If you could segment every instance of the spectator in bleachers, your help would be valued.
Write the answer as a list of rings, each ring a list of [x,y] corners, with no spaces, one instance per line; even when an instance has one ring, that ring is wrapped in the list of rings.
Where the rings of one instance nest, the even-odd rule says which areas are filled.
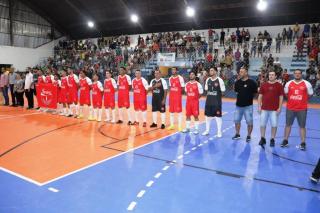
[[[298,23],[296,23],[293,27],[293,38],[294,40],[299,38],[300,36],[299,35],[300,27]]]
[[[290,45],[288,44],[292,45],[293,33],[292,29],[290,28],[292,27],[289,27],[287,33],[287,45]]]
[[[263,44],[261,39],[260,38],[258,45],[258,58],[260,54],[260,57],[262,57],[263,49]]]
[[[287,36],[287,32],[286,28],[283,28],[282,35],[282,45],[285,45],[286,44]]]
[[[256,55],[258,43],[256,39],[256,37],[254,37],[253,41],[251,43],[251,52],[250,53],[251,57],[256,57]]]
[[[304,38],[305,38],[309,37],[310,31],[310,24],[306,23],[304,26],[303,32],[304,36]]]
[[[281,44],[282,38],[280,36],[280,32],[276,38],[276,53],[280,53],[281,48]]]
[[[224,46],[225,40],[225,33],[223,28],[222,27],[220,34],[220,46]]]
[[[297,60],[300,61],[298,60],[303,60],[303,49],[304,41],[302,36],[297,40],[296,44],[297,54]]]
[[[234,52],[234,57],[236,62],[239,62],[241,57],[241,52],[239,51],[239,47],[235,53]]]

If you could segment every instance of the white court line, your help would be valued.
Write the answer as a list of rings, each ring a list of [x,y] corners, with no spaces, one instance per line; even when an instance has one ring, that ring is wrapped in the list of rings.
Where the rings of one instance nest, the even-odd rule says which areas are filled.
[[[1,117],[0,120],[5,119],[9,119],[13,118],[20,117],[28,116],[38,114],[42,114],[42,112],[35,112],[33,113],[25,114],[13,116]]]
[[[154,181],[150,180],[146,185],[147,187],[151,187],[153,185]]]
[[[159,172],[153,177],[157,179],[163,174],[160,172]]]
[[[126,151],[113,156],[94,163],[88,165],[79,169],[73,171],[66,174],[50,180],[42,183],[35,181],[29,178],[4,168],[0,167],[1,170],[7,172],[11,174],[27,181],[35,184],[39,186],[43,186],[50,183],[61,179],[66,177],[84,170],[102,163],[104,162],[128,153],[133,151],[145,147],[143,146],[147,146],[159,141],[176,134],[180,134],[179,130],[178,132],[175,132],[168,135],[160,138],[149,143],[138,146],[134,148],[130,149]],[[174,159],[173,161],[169,163],[172,164],[176,163],[176,161]],[[40,114],[43,112],[39,112],[37,113],[31,113],[34,114]],[[228,114],[228,112],[224,112],[223,115]],[[191,149],[194,150],[197,148],[195,147]],[[201,124],[205,123],[203,122],[199,123]]]
[[[169,166],[165,166],[165,168],[164,166],[162,170],[165,171],[169,168],[171,167]]]
[[[144,195],[146,191],[145,190],[141,190],[137,195],[138,198],[140,198]]]
[[[183,154],[187,155],[191,152],[189,151],[187,151]]]
[[[27,177],[22,175],[9,170],[2,167],[0,167],[0,170],[10,174],[14,176],[18,177],[26,181],[34,184],[39,186],[43,186],[42,185],[41,183]]]
[[[60,191],[59,190],[52,187],[48,188],[48,190],[49,190],[56,193]]]
[[[128,211],[132,211],[135,207],[137,203],[135,202],[131,202],[127,209]]]

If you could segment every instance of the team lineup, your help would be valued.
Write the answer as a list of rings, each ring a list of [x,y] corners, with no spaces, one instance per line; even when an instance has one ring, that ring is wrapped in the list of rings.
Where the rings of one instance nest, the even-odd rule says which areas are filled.
[[[178,74],[177,68],[172,68],[172,75],[169,79],[169,85],[163,77],[162,79],[160,70],[155,70],[154,75],[155,78],[149,84],[141,75],[141,70],[135,70],[135,77],[132,81],[130,76],[126,74],[125,68],[121,67],[116,81],[113,77],[110,70],[105,71],[106,78],[103,84],[99,81],[99,76],[94,73],[92,80],[85,75],[85,72],[80,71],[79,77],[75,74],[72,69],[62,70],[61,76],[51,74],[50,69],[45,76],[41,70],[38,71],[38,79],[37,84],[50,84],[55,85],[58,89],[58,105],[55,112],[63,116],[74,117],[80,119],[84,117],[84,106],[89,107],[89,111],[88,120],[101,122],[103,116],[102,108],[104,105],[105,111],[105,122],[121,124],[124,120],[124,111],[126,111],[128,125],[139,125],[139,117],[141,117],[143,127],[147,126],[147,96],[148,92],[152,92],[152,123],[149,127],[154,128],[158,126],[157,118],[159,111],[161,118],[161,129],[165,129],[166,117],[166,100],[168,94],[169,98],[170,125],[167,130],[175,130],[175,114],[177,114],[178,120],[178,130],[185,133],[190,132],[191,118],[194,117],[194,134],[199,134],[199,99],[206,90],[207,94],[205,113],[207,123],[206,130],[202,135],[208,135],[210,126],[211,117],[216,117],[218,129],[218,137],[222,136],[221,130],[222,122],[222,97],[225,87],[223,80],[219,77],[215,67],[210,68],[209,72],[210,76],[206,81],[204,89],[196,79],[196,75],[193,71],[189,73],[189,80],[186,84],[183,77]],[[182,129],[183,116],[182,97],[184,92],[186,96],[186,116],[185,129]],[[130,91],[133,90],[134,119],[130,110]],[[117,92],[118,120],[116,120],[116,94]],[[39,111],[46,111],[48,110],[40,107]]]
[[[110,70],[105,71],[105,81],[101,83],[97,74],[93,75],[92,80],[86,76],[85,71],[80,71],[79,77],[73,73],[73,69],[63,70],[60,79],[57,74],[53,76],[49,70],[45,77],[39,69],[37,84],[52,84],[58,88],[58,105],[55,113],[65,116],[79,118],[84,118],[84,106],[89,108],[88,120],[102,122],[102,108],[105,107],[105,121],[110,123],[123,124],[126,110],[128,125],[139,125],[141,119],[143,128],[147,126],[147,98],[148,92],[152,92],[152,122],[149,128],[156,128],[158,124],[158,113],[160,113],[161,121],[161,129],[165,129],[166,119],[166,106],[167,94],[169,98],[170,123],[168,130],[176,129],[180,132],[187,133],[199,134],[199,100],[202,95],[206,95],[204,112],[206,127],[203,136],[209,135],[211,119],[215,118],[217,129],[217,138],[222,137],[222,98],[226,88],[224,82],[220,77],[216,67],[210,67],[209,76],[206,80],[204,87],[197,81],[195,72],[189,72],[189,80],[186,84],[183,77],[179,75],[176,67],[172,67],[172,74],[167,83],[159,70],[154,70],[154,78],[149,84],[141,75],[141,70],[136,70],[134,79],[127,75],[125,67],[121,67],[116,82]],[[270,147],[274,146],[278,123],[278,117],[282,109],[284,94],[288,97],[286,116],[286,125],[284,137],[280,147],[287,147],[293,121],[297,118],[300,130],[301,143],[298,148],[302,150],[306,150],[306,125],[308,98],[314,94],[310,83],[302,79],[302,71],[297,69],[294,73],[294,80],[287,82],[284,88],[277,80],[274,70],[269,72],[268,81],[259,86],[254,81],[248,77],[248,71],[244,66],[239,73],[238,79],[235,83],[234,90],[237,94],[236,107],[234,115],[234,120],[236,133],[231,139],[236,140],[240,138],[241,119],[245,118],[247,125],[247,133],[246,142],[250,142],[253,128],[253,101],[258,93],[258,111],[260,115],[260,126],[261,138],[259,145],[264,146],[266,142],[265,135],[266,126],[269,120],[272,128],[271,132]],[[185,128],[183,130],[183,115],[182,96],[185,92],[186,97],[185,112],[186,119],[184,123]],[[130,108],[130,93],[131,89],[133,93],[134,119]],[[116,92],[117,94],[118,118],[116,121]],[[194,127],[191,131],[191,122],[194,117]],[[175,125],[175,116],[177,119],[177,129]],[[40,107],[41,112],[48,110]]]

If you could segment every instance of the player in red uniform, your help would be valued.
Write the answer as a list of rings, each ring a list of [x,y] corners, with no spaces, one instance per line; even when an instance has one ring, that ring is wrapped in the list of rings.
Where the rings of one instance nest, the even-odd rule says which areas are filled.
[[[47,72],[47,74],[45,78],[45,83],[48,84],[53,83],[54,79],[54,76],[52,74],[50,69],[48,69]]]
[[[59,101],[62,105],[63,103],[63,111],[59,114],[63,116],[67,116],[69,115],[68,108],[68,79],[67,75],[66,70],[62,70],[61,75],[60,84]]]
[[[45,76],[43,75],[43,71],[39,69],[37,72],[38,76],[37,81],[37,85],[44,84],[45,82]],[[36,110],[40,111],[44,111],[44,108],[38,107],[38,109]],[[39,104],[39,101],[38,102]]]
[[[313,90],[311,85],[309,82],[302,79],[302,71],[298,69],[294,71],[294,80],[289,81],[285,86],[284,90],[288,100],[287,102],[286,119],[285,136],[283,141],[281,147],[288,147],[288,139],[291,131],[291,127],[296,117],[297,118],[300,129],[301,144],[297,147],[301,150],[306,150],[306,141],[305,143],[306,135],[306,122],[308,105],[308,101],[309,97],[313,95]]]
[[[93,75],[92,92],[92,103],[94,110],[94,118],[92,119],[99,121],[97,122],[101,122],[102,114],[102,102],[103,88],[102,84],[99,80],[99,76],[96,74]]]
[[[189,74],[190,81],[186,83],[185,87],[186,97],[187,95],[186,106],[186,128],[182,131],[185,133],[190,132],[191,115],[192,117],[193,115],[195,122],[195,127],[194,134],[198,134],[199,132],[199,117],[198,119],[199,113],[199,100],[203,92],[203,88],[200,83],[195,80],[196,76],[195,72],[191,71]]]
[[[120,74],[118,77],[117,86],[118,84],[118,101],[119,115],[119,119],[117,123],[119,124],[123,123],[123,110],[121,109],[125,108],[127,109],[128,121],[128,125],[132,125],[131,119],[130,108],[130,99],[129,92],[131,88],[131,80],[130,76],[126,74],[126,70],[125,67],[121,67],[120,70]]]
[[[134,78],[132,82],[134,103],[135,117],[135,122],[132,124],[137,125],[139,125],[138,113],[141,112],[143,121],[143,127],[146,127],[147,111],[146,113],[147,107],[147,100],[148,82],[142,77],[141,76],[141,72],[140,70],[136,70],[135,74],[136,78]]]
[[[61,82],[59,78],[59,75],[57,74],[53,74],[54,78],[52,82],[53,86],[55,86],[57,90],[57,107],[53,113],[54,114],[61,114],[63,110],[63,106],[60,100],[60,88]]]
[[[93,110],[91,106],[90,93],[92,83],[91,79],[88,78],[83,70],[80,71],[79,86],[79,91],[80,89],[79,96],[79,102],[80,106],[79,109],[79,113],[78,118],[83,118],[83,106],[86,105],[89,107],[89,113],[88,120],[93,120],[93,118],[92,114]]]
[[[73,117],[71,116],[77,117],[79,114],[78,95],[79,80],[78,76],[74,74],[72,69],[69,68],[68,70],[68,74],[69,74],[67,78],[68,80],[68,95],[69,113],[69,117]]]
[[[169,130],[173,130],[174,128],[174,113],[178,113],[178,127],[179,131],[182,131],[182,95],[183,89],[185,86],[184,79],[179,74],[178,76],[178,71],[176,67],[172,67],[172,75],[169,79],[169,85],[170,89],[169,98],[169,103],[170,121],[170,125],[168,129]]]
[[[110,69],[106,70],[106,78],[104,81],[104,104],[106,115],[106,122],[110,122],[110,109],[112,113],[112,118],[111,122],[114,123],[115,123],[115,93],[117,89],[117,85],[115,80],[112,77],[110,70],[108,70]]]

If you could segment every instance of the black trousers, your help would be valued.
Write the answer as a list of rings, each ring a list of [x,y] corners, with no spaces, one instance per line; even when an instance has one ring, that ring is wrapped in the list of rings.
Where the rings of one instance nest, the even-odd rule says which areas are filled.
[[[24,106],[24,95],[23,97],[24,93],[25,92],[22,92],[18,93],[20,92],[15,92],[16,100],[17,98],[17,103],[15,103],[19,106]]]
[[[34,108],[34,102],[33,93],[34,93],[33,89],[30,89],[28,92],[26,89],[25,94],[28,101],[28,108]]]
[[[10,84],[10,88],[11,96],[12,105],[16,105],[16,99],[14,89],[14,84]]]
[[[313,177],[317,179],[319,179],[320,177],[320,159],[319,159],[317,164],[312,174]]]

